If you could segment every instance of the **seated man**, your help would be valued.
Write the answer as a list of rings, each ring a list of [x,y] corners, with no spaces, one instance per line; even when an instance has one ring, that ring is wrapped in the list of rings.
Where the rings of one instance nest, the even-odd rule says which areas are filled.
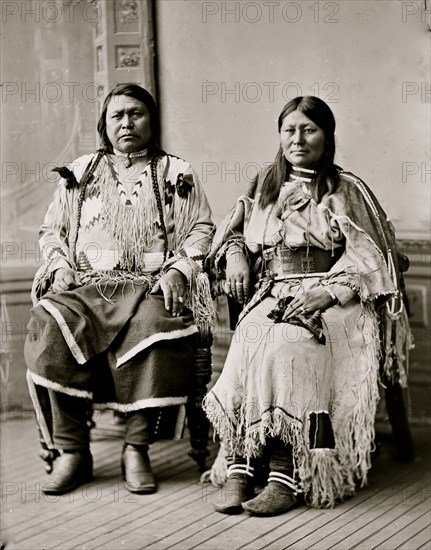
[[[33,306],[25,349],[29,386],[47,453],[55,459],[50,483],[43,488],[45,494],[62,494],[70,491],[92,478],[92,458],[89,445],[88,411],[94,401],[98,407],[126,413],[125,441],[122,456],[122,468],[127,488],[134,493],[152,493],[157,489],[147,452],[159,426],[161,411],[173,421],[172,435],[182,430],[185,405],[190,388],[196,332],[211,318],[212,306],[207,279],[202,272],[202,261],[210,246],[214,227],[208,202],[196,175],[189,163],[158,149],[158,112],[153,98],[146,90],[134,84],[120,84],[105,99],[98,127],[103,146],[97,153],[80,157],[67,168],[58,169],[62,177],[41,229],[40,245],[45,263],[37,272],[33,287]]]

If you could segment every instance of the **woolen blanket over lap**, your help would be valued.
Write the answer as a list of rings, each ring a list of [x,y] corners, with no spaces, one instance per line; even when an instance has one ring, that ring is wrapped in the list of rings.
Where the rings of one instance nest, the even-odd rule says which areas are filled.
[[[92,399],[109,407],[122,410],[122,406],[129,406],[135,409],[186,403],[192,368],[193,340],[197,330],[190,311],[186,309],[181,316],[174,317],[165,309],[163,296],[148,294],[148,284],[140,282],[136,284],[129,281],[120,283],[111,281],[104,286],[102,294],[96,285],[87,285],[61,294],[49,293],[33,308],[28,330],[29,334],[25,348],[26,359],[32,381],[36,384],[72,395]]]

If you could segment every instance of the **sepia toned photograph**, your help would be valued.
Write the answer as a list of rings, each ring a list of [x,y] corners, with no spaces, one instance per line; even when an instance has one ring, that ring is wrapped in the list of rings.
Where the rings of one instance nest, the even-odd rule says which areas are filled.
[[[1,331],[0,354],[0,550],[193,550],[431,550],[431,47],[431,0],[0,0]]]

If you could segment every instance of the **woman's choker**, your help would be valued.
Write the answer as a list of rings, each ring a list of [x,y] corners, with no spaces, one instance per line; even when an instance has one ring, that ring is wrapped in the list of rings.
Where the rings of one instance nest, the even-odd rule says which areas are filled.
[[[295,182],[312,183],[314,179],[317,172],[314,170],[296,167],[292,165],[289,177],[289,181]]]
[[[140,151],[128,153],[123,153],[119,151],[114,148],[114,154],[122,157],[126,159],[125,163],[125,167],[128,168],[132,165],[132,158],[140,157],[144,157],[148,155],[149,151],[149,149],[145,149]]]

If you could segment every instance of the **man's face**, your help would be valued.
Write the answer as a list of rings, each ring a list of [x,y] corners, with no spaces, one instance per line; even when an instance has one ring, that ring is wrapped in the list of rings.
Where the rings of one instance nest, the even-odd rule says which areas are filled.
[[[108,104],[106,116],[106,125],[107,135],[114,148],[123,153],[130,153],[139,151],[145,149],[148,145],[151,139],[151,132],[150,115],[148,110],[144,103],[134,98],[124,95],[119,95],[112,98]]]

